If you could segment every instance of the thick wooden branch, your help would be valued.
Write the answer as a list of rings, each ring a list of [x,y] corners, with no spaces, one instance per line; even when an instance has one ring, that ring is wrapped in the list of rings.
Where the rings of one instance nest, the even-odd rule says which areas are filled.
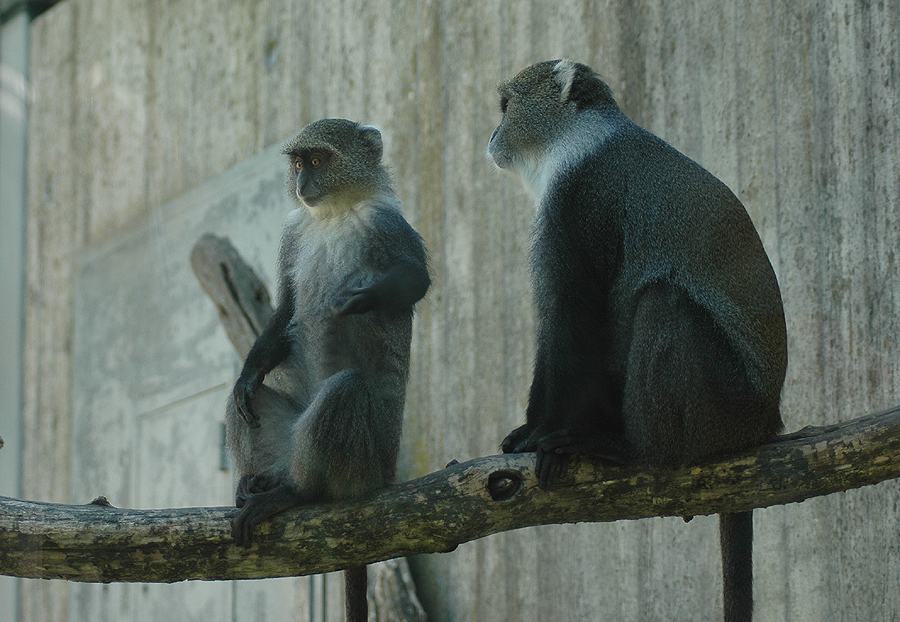
[[[755,450],[701,465],[669,470],[606,466],[586,459],[577,460],[567,476],[552,493],[537,488],[533,454],[490,456],[469,461],[384,490],[364,502],[313,506],[293,510],[262,525],[253,548],[246,550],[234,546],[229,533],[234,508],[200,508],[140,511],[98,506],[55,505],[0,498],[0,574],[85,581],[171,582],[189,579],[232,579],[314,574],[395,557],[452,550],[459,544],[506,530],[553,523],[601,522],[657,516],[692,516],[785,504],[900,477],[900,411],[899,407],[842,424],[800,431]]]
[[[257,338],[269,321],[273,313],[268,290],[262,281],[234,248],[228,239],[205,233],[195,245],[190,256],[191,265],[201,285],[216,306],[222,324],[229,338],[242,359],[246,357]]]
[[[551,523],[600,522],[668,515],[691,516],[789,503],[900,477],[900,407],[843,424],[806,430],[782,437],[770,445],[703,465],[671,470],[613,467],[578,459],[554,492],[539,490],[533,471],[534,454],[482,457],[384,490],[365,502],[299,508],[262,525],[253,549],[235,548],[229,532],[235,508],[198,508],[159,510],[124,510],[98,504],[78,506],[37,503],[0,497],[0,574],[99,582],[172,582],[190,579],[239,579],[313,574],[401,556],[451,550],[461,543],[503,531]],[[245,356],[272,313],[267,290],[226,239],[203,236],[190,256],[196,274],[219,310],[225,330],[241,356]]]

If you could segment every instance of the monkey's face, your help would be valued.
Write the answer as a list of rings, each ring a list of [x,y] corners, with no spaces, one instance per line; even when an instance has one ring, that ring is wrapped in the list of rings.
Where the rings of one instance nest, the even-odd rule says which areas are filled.
[[[565,148],[581,141],[580,133],[596,131],[596,123],[579,126],[578,117],[586,110],[618,110],[609,88],[590,67],[570,60],[551,60],[532,65],[498,88],[502,118],[489,143],[488,153],[499,168],[510,169],[519,173],[529,188],[540,189],[543,172],[552,158],[551,152],[558,147]]]
[[[329,167],[336,154],[321,146],[316,148],[308,149],[304,148],[299,152],[291,155],[291,163],[293,170],[293,178],[292,189],[296,199],[309,207],[313,207],[322,200],[325,194],[323,189],[327,187],[327,175]]]
[[[341,119],[325,119],[310,124],[292,141],[283,149],[290,162],[289,186],[291,193],[300,204],[306,208],[318,219],[343,215],[388,185],[387,175],[380,163],[383,148],[380,134],[377,129]]]
[[[539,163],[574,111],[565,99],[554,68],[560,61],[546,61],[527,68],[513,78],[498,87],[500,109],[503,116],[500,124],[493,133],[488,148],[488,154],[499,168],[513,170],[527,177]]]

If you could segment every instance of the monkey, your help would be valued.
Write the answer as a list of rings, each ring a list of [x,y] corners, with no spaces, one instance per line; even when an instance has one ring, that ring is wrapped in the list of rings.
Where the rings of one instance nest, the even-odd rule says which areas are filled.
[[[692,160],[624,116],[607,84],[588,66],[565,59],[534,63],[498,87],[502,119],[489,141],[488,154],[498,168],[517,173],[536,202],[530,266],[537,319],[536,354],[524,422],[501,442],[504,453],[535,452],[539,485],[547,490],[566,473],[572,455],[587,455],[615,463],[673,467],[767,443],[781,430],[780,399],[787,366],[786,326],[778,282],[758,234],[742,204],[726,185]],[[725,621],[732,622],[752,619],[752,512],[720,515]]]
[[[271,516],[296,506],[317,502],[362,498],[394,480],[408,376],[414,305],[423,298],[430,284],[424,241],[402,216],[387,168],[382,164],[383,142],[378,129],[343,119],[324,119],[309,124],[283,148],[289,162],[288,188],[298,205],[285,218],[278,257],[278,302],[273,316],[249,352],[226,406],[226,438],[238,475],[236,505],[240,510],[232,522],[232,535],[238,546],[251,547],[255,527]],[[353,622],[367,620],[366,566],[345,570],[347,620]]]

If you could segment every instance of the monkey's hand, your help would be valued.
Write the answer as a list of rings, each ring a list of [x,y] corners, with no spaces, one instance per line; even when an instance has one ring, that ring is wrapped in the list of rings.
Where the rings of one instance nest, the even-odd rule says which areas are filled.
[[[542,436],[537,442],[536,473],[538,477],[540,488],[547,490],[551,489],[556,481],[566,475],[572,454],[579,453],[576,449],[577,441],[570,433],[568,429],[559,429]]]
[[[533,430],[527,423],[511,431],[501,443],[501,450],[505,453],[520,453],[534,451],[537,449],[537,438]]]
[[[251,403],[257,390],[262,382],[262,377],[256,374],[246,377],[242,374],[236,382],[233,391],[233,398],[237,412],[244,422],[252,428],[260,428],[259,416],[252,412],[251,407]]]
[[[425,295],[430,283],[427,269],[424,264],[406,261],[399,261],[368,286],[348,288],[333,304],[333,312],[339,316],[363,313],[376,309],[384,309],[398,311],[409,309]]]
[[[344,316],[365,313],[381,306],[381,297],[377,288],[373,286],[369,287],[356,287],[345,290],[344,294],[336,299],[333,304],[332,309],[333,313],[338,316]]]
[[[537,441],[537,464],[536,468],[541,488],[550,489],[557,480],[565,476],[572,456],[577,454],[590,456],[616,464],[627,464],[629,455],[623,439],[613,436],[599,437],[595,435],[575,433],[566,428],[561,428],[544,435]]]

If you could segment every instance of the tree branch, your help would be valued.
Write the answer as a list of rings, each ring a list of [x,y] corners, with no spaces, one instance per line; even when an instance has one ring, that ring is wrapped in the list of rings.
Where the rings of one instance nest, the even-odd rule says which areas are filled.
[[[314,574],[402,556],[451,550],[459,544],[506,530],[552,523],[601,522],[657,516],[692,516],[789,503],[900,477],[900,411],[899,407],[849,422],[791,433],[764,447],[704,464],[672,470],[609,466],[579,458],[553,492],[541,491],[534,475],[534,454],[504,455],[479,458],[383,490],[364,502],[310,506],[290,511],[261,525],[251,550],[235,548],[229,530],[236,508],[199,508],[156,510],[115,509],[98,501],[86,506],[47,504],[0,497],[0,575],[98,582],[172,582],[190,579],[241,579]],[[225,329],[241,356],[245,356],[272,313],[266,288],[227,240],[206,234],[197,244],[190,258],[199,280],[218,308]]]
[[[701,465],[670,470],[607,466],[585,459],[575,459],[568,475],[552,493],[540,489],[534,476],[534,454],[502,455],[479,458],[383,490],[364,502],[319,505],[295,509],[262,525],[251,550],[234,547],[229,530],[235,508],[200,508],[138,511],[107,507],[45,504],[0,497],[0,574],[99,582],[122,581],[171,582],[189,579],[240,579],[313,574],[396,557],[453,550],[459,544],[506,530],[553,523],[602,522],[658,516],[689,516],[738,511],[794,502],[900,477],[900,411],[899,407],[838,425],[807,429],[751,451]]]
[[[220,237],[207,233],[198,240],[191,252],[190,261],[195,274],[204,290],[216,306],[222,324],[228,336],[241,358],[245,358],[273,314],[268,289],[250,266],[246,263],[227,238]]]

